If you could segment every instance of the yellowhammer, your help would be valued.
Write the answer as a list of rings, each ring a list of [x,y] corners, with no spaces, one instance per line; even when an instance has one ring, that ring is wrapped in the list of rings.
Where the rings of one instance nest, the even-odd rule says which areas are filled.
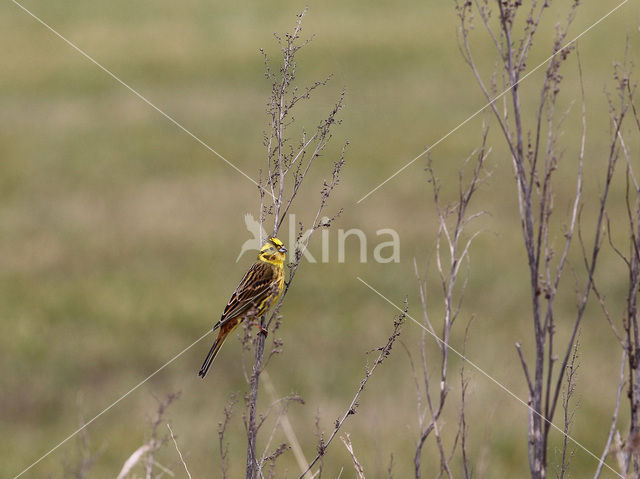
[[[270,307],[276,303],[283,290],[284,282],[284,275],[283,264],[287,250],[278,238],[271,237],[262,247],[258,255],[258,259],[244,276],[228,302],[220,319],[214,326],[213,330],[220,328],[219,333],[210,350],[199,372],[199,376],[204,378],[226,338],[245,318],[258,318],[267,312]]]

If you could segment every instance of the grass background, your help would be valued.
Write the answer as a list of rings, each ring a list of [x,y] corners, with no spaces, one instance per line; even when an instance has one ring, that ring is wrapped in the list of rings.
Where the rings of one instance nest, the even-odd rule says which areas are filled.
[[[0,475],[12,478],[78,427],[205,332],[211,326],[251,259],[248,254],[235,264],[240,246],[247,238],[242,215],[257,212],[259,198],[253,185],[9,1],[0,6],[0,157],[0,358]],[[345,87],[347,104],[337,136],[296,210],[297,218],[308,220],[340,144],[349,138],[348,163],[330,207],[345,211],[329,234],[331,261],[327,264],[304,264],[283,310],[284,353],[268,369],[278,393],[299,392],[307,404],[292,406],[288,415],[308,459],[316,454],[315,417],[325,432],[349,403],[362,375],[367,351],[385,343],[396,311],[357,281],[358,275],[399,304],[407,297],[411,314],[420,315],[412,258],[429,271],[433,318],[439,315],[438,285],[433,266],[435,221],[424,157],[359,205],[356,201],[485,103],[457,48],[455,11],[451,2],[344,2],[312,3],[303,32],[317,37],[298,59],[301,85],[334,73],[333,81],[297,112],[298,125],[314,126]],[[138,2],[28,1],[25,6],[254,178],[263,164],[262,133],[268,121],[264,112],[270,86],[264,78],[260,47],[278,56],[272,33],[288,30],[304,5],[297,2],[142,1]],[[476,316],[467,355],[525,400],[526,389],[513,344],[520,340],[529,358],[532,351],[528,283],[510,161],[494,126],[489,180],[482,186],[474,207],[490,213],[472,226],[483,232],[472,247],[469,283],[460,322]],[[239,341],[231,339],[205,383],[195,375],[212,338],[207,338],[87,428],[92,449],[101,452],[89,477],[115,477],[128,456],[146,439],[157,399],[179,389],[184,394],[168,413],[193,477],[218,476],[217,425],[230,395],[246,391]],[[396,477],[409,477],[417,434],[416,397],[407,355],[399,345],[365,390],[358,413],[344,426],[369,477],[382,477],[392,453]],[[602,181],[609,139],[605,85],[612,91],[612,64],[623,57],[626,37],[630,39],[632,59],[638,52],[639,3],[630,2],[579,41],[587,103],[588,136],[585,163],[585,230],[588,234]],[[478,477],[524,477],[527,473],[525,408],[475,371],[467,369],[471,380],[468,416],[471,459]],[[596,304],[591,303],[582,327],[574,437],[598,455],[604,443],[615,396],[620,351]],[[577,65],[574,54],[565,66],[563,109],[576,102],[565,120],[561,145],[565,159],[557,182],[555,237],[559,245],[571,193],[580,125]],[[482,114],[437,146],[432,157],[446,197],[454,198],[458,167],[480,140]],[[71,439],[23,477],[65,477],[80,452],[77,439]],[[604,250],[600,278],[615,313],[621,311],[626,277],[614,255]],[[380,228],[395,228],[401,236],[401,263],[380,265],[371,261]],[[549,55],[555,23],[567,17],[564,4],[548,11],[531,54],[529,69]],[[244,428],[239,407],[229,427],[231,477],[240,477],[244,468]],[[337,263],[338,229],[360,228],[368,234],[368,263],[360,263],[356,240],[349,240],[345,263]],[[347,450],[335,442],[325,461],[325,477],[353,477]],[[617,4],[591,1],[580,8],[569,37],[577,35]],[[572,274],[567,273],[558,319],[558,337],[566,338],[574,310]],[[474,46],[482,71],[489,74],[496,60],[487,37],[474,32]],[[595,470],[595,459],[576,449],[571,469],[578,478]],[[537,72],[522,84],[524,108],[536,102],[542,75]],[[454,384],[443,432],[452,438],[456,426],[457,390]],[[438,474],[434,442],[427,442],[422,466],[426,477]],[[401,340],[415,355],[422,331],[407,323]],[[622,218],[623,184],[619,175],[610,208],[611,218]],[[177,453],[169,446],[158,456],[161,463],[175,467]],[[297,470],[291,452],[278,462],[291,478]],[[557,463],[561,436],[553,432],[550,464]],[[577,248],[571,266],[580,274],[582,266]],[[462,322],[451,342],[460,349]],[[320,241],[316,237],[310,253],[320,256]],[[460,364],[454,357],[451,366],[454,379]],[[637,153],[637,138],[628,139]]]

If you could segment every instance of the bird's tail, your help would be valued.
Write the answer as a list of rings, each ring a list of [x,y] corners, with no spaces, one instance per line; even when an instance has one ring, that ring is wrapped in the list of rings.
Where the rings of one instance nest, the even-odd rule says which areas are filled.
[[[214,342],[210,350],[199,371],[198,375],[204,379],[207,373],[219,351],[225,339],[218,337]]]
[[[226,338],[235,328],[240,322],[239,317],[238,320],[221,326],[221,329],[209,352],[202,365],[198,374],[200,377],[204,378],[212,364],[224,342]]]

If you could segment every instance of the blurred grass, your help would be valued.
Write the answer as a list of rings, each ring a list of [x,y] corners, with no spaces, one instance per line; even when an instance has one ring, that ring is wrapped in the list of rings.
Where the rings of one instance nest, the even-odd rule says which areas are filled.
[[[258,209],[255,187],[11,3],[0,6],[3,73],[0,77],[0,313],[5,333],[1,336],[0,473],[11,478],[77,428],[80,413],[88,420],[208,329],[251,259],[233,263],[246,234],[242,214]],[[356,242],[350,243],[345,264],[337,264],[337,232],[330,232],[330,264],[305,264],[283,310],[285,353],[273,362],[269,372],[279,393],[299,392],[308,403],[290,408],[291,420],[308,458],[315,454],[314,419],[318,412],[323,430],[328,432],[358,386],[368,351],[385,342],[395,311],[356,280],[358,275],[399,304],[408,296],[411,313],[419,317],[412,259],[431,263],[430,286],[436,302],[438,285],[433,270],[434,213],[423,159],[357,206],[358,199],[485,103],[456,47],[456,17],[451,3],[350,1],[313,5],[303,27],[317,38],[299,59],[299,79],[303,85],[333,72],[334,80],[297,114],[298,124],[313,127],[345,86],[348,90],[344,122],[326,159],[326,169],[344,139],[349,138],[348,163],[332,206],[346,208],[336,227],[364,229],[369,238],[369,263],[359,264]],[[115,2],[102,3],[29,1],[23,4],[254,178],[262,166],[265,101],[269,92],[258,47],[277,55],[271,33],[287,30],[303,5],[295,2],[161,2]],[[475,206],[490,213],[474,226],[484,231],[471,250],[471,274],[461,321],[476,315],[467,355],[523,398],[527,395],[513,345],[519,339],[530,355],[529,298],[510,163],[494,127],[489,165],[492,175],[482,187]],[[230,394],[245,390],[239,342],[231,340],[210,378],[202,384],[195,375],[210,338],[206,339],[88,428],[93,449],[102,451],[90,477],[114,477],[130,453],[144,441],[157,398],[179,388],[185,394],[168,412],[194,478],[218,471],[216,427]],[[366,470],[373,478],[385,470],[392,452],[398,478],[409,476],[417,431],[414,387],[406,355],[400,346],[370,382],[357,415],[345,427]],[[597,203],[608,139],[607,105],[602,86],[610,83],[613,60],[622,58],[626,34],[637,52],[638,5],[632,2],[580,40],[589,121],[585,193],[586,209]],[[469,403],[470,449],[478,477],[526,476],[526,410],[470,368],[472,383]],[[618,369],[618,349],[594,303],[583,323],[575,436],[598,453],[605,441]],[[447,195],[455,193],[457,168],[479,142],[480,116],[437,147],[433,153],[434,166]],[[564,108],[576,101],[564,125],[567,161],[575,158],[580,112],[575,57],[566,64]],[[401,264],[377,265],[370,260],[379,228],[394,228],[401,234]],[[77,441],[71,440],[24,477],[60,477],[77,453]],[[601,275],[614,308],[622,300],[624,277],[613,255],[604,251]],[[232,478],[244,470],[243,418],[236,412],[229,429]],[[582,5],[571,33],[576,35],[615,5],[611,1]],[[547,56],[558,7],[548,14],[528,66],[532,67]],[[350,458],[337,442],[325,460],[327,478],[350,470]],[[573,311],[571,275],[567,275],[567,296],[559,306],[558,337],[566,338]],[[574,186],[568,161],[556,202],[558,229]],[[299,219],[312,210],[324,172],[317,173],[297,212]],[[484,72],[494,67],[491,45],[478,33],[475,46]],[[594,461],[578,450],[571,463],[576,477],[594,470]],[[539,73],[522,85],[525,106],[537,101]],[[422,331],[408,322],[402,340],[415,352]],[[444,426],[450,437],[456,424],[456,385]],[[428,476],[438,455],[428,443],[423,464]],[[168,447],[159,458],[163,464],[175,464],[175,451]],[[296,466],[289,452],[281,460],[292,476]],[[621,205],[621,190],[613,192],[612,212]],[[572,256],[574,269],[581,270],[580,257]],[[460,349],[460,329],[451,340]],[[310,250],[319,257],[318,238]]]

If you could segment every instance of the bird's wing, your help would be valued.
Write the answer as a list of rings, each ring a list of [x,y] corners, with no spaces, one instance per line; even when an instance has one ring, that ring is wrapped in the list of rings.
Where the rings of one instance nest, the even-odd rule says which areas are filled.
[[[235,318],[249,311],[252,307],[256,307],[262,303],[268,296],[274,292],[274,280],[275,276],[274,267],[267,263],[259,261],[252,266],[242,279],[226,306],[219,322],[216,326],[221,326],[230,319]]]

